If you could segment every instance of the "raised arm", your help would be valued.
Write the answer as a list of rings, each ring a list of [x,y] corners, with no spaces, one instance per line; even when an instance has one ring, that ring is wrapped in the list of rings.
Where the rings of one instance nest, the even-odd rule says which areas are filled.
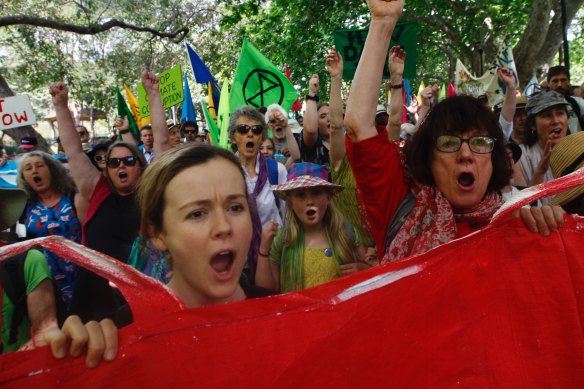
[[[502,107],[501,114],[502,118],[507,122],[512,124],[516,109],[516,82],[515,78],[513,74],[509,69],[503,68],[498,68],[497,71],[497,75],[499,79],[505,84],[506,90]],[[511,134],[510,132],[505,134],[505,143],[509,140]]]
[[[142,84],[147,94],[154,142],[153,147],[155,155],[160,155],[170,148],[169,141],[169,132],[166,123],[166,115],[159,91],[159,80],[157,76],[150,72],[145,70],[142,74],[141,79]]]
[[[338,169],[346,153],[345,146],[345,142],[343,130],[344,125],[343,120],[343,112],[341,91],[342,85],[343,61],[341,56],[334,47],[329,52],[326,58],[326,66],[331,78],[331,86],[329,103],[331,124],[330,131],[330,149],[329,151],[330,165],[333,169]]]
[[[391,48],[388,63],[391,77],[390,92],[390,109],[389,118],[387,126],[388,134],[388,139],[399,141],[402,121],[403,100],[402,96],[403,90],[403,75],[406,56],[406,52],[399,46],[395,46]]]
[[[310,149],[312,149],[317,140],[318,132],[318,119],[317,102],[312,99],[306,99],[306,110],[304,118],[303,137],[304,146]],[[314,73],[309,82],[309,97],[314,97],[318,96],[319,86],[319,76]]]
[[[420,93],[422,98],[422,103],[417,112],[416,128],[420,128],[419,127],[427,115],[430,111],[432,106],[431,100],[434,96],[436,91],[440,92],[439,91],[439,87],[436,83],[435,86],[429,85]]]
[[[68,88],[63,82],[59,82],[50,86],[50,92],[55,109],[58,126],[59,137],[64,150],[68,157],[70,170],[71,170],[75,183],[79,191],[85,199],[90,200],[101,173],[95,167],[82,149],[81,141],[74,127],[74,122],[68,107]]]
[[[137,144],[137,142],[133,135],[129,129],[129,119],[126,117],[122,118],[121,116],[117,116],[114,122],[114,126],[117,130],[119,134],[121,134],[122,141],[132,144]]]
[[[354,141],[359,141],[373,137],[377,135],[375,124],[375,114],[386,54],[388,50],[393,30],[401,14],[404,4],[404,0],[368,0],[367,2],[372,16],[368,34],[366,41],[352,85],[347,107],[345,122],[348,137]]]
[[[261,287],[279,291],[279,268],[269,260],[269,256],[274,238],[277,232],[278,226],[275,222],[268,222],[262,231],[262,235],[258,257],[258,261],[255,278],[256,285]]]

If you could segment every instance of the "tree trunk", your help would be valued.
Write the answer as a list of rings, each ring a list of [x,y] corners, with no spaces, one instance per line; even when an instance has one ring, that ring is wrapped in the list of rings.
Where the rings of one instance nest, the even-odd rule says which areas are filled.
[[[547,68],[554,57],[563,41],[560,0],[533,0],[530,14],[527,26],[523,35],[518,43],[513,50],[514,57],[521,86],[525,86],[534,74],[538,73],[538,68],[545,67],[547,72]],[[584,4],[584,0],[566,0],[567,10],[567,19],[569,24],[574,18],[579,8]],[[550,19],[550,14],[553,9],[555,15]]]

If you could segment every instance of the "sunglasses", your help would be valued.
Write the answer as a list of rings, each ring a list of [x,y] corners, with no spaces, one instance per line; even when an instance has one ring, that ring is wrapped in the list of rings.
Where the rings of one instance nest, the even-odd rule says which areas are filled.
[[[478,154],[487,154],[492,152],[494,148],[496,139],[491,137],[481,136],[475,136],[465,139],[455,135],[443,135],[436,138],[435,144],[437,149],[442,152],[449,153],[453,153],[459,151],[463,143],[467,143],[471,151]]]
[[[187,134],[193,134],[198,133],[198,130],[184,130],[184,133]]]
[[[243,135],[247,134],[250,130],[252,131],[254,135],[260,135],[263,133],[264,129],[262,125],[254,125],[252,126],[243,124],[237,126],[236,129],[237,132]]]
[[[138,161],[137,157],[131,156],[126,156],[128,157],[118,158],[109,158],[107,161],[107,167],[111,168],[115,168],[119,167],[122,162],[123,162],[125,166],[130,167],[135,166]]]
[[[93,159],[95,160],[93,161],[100,163],[98,162],[102,162],[106,160],[106,159],[105,155],[95,155]]]

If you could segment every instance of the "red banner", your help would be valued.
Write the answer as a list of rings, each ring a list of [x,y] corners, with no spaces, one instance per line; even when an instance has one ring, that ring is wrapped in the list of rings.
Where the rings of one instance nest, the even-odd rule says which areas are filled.
[[[54,360],[47,348],[0,356],[0,384],[4,387],[170,387],[174,386],[231,387],[522,387],[582,387],[584,383],[584,218],[567,218],[565,226],[547,238],[528,231],[520,220],[501,217],[481,231],[437,248],[423,255],[370,269],[309,290],[263,299],[185,310],[167,289],[130,269],[71,242],[47,238],[0,249],[0,259],[37,242],[61,253],[113,280],[130,302],[136,321],[120,331],[120,347],[117,359],[92,370],[85,367],[83,358]]]

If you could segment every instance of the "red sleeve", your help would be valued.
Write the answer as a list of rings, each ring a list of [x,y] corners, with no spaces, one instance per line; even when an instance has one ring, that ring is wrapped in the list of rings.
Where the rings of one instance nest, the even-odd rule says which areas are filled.
[[[86,220],[82,227],[82,244],[85,244],[86,240],[86,231],[88,224],[94,216],[102,202],[112,193],[109,184],[107,180],[102,173],[95,187],[90,200],[87,213]]]
[[[403,168],[400,163],[399,147],[396,143],[389,140],[386,131],[382,131],[377,136],[358,142],[353,142],[346,136],[346,153],[358,187],[361,191],[364,204],[371,227],[371,232],[376,244],[378,256],[383,256],[385,251],[385,235],[390,222],[399,205],[407,194],[409,189],[405,181]]]

